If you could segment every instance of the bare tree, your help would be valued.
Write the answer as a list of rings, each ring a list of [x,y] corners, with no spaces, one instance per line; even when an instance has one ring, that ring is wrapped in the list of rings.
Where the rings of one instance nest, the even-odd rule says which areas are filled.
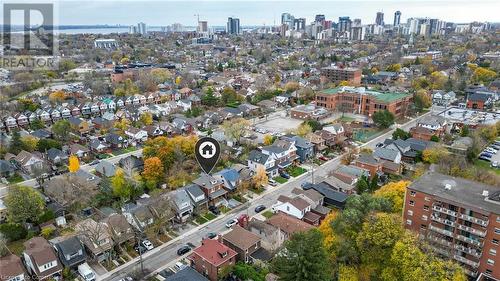
[[[110,261],[115,243],[111,236],[108,225],[102,222],[96,222],[93,218],[89,218],[77,224],[76,229],[82,239],[87,246],[94,254],[101,254],[109,251],[108,258],[107,256],[108,262]]]
[[[157,238],[159,234],[165,234],[169,228],[169,222],[173,219],[174,215],[172,203],[172,199],[168,196],[164,195],[159,197],[150,204],[150,209],[155,217],[153,224],[150,225],[146,231],[153,235]]]

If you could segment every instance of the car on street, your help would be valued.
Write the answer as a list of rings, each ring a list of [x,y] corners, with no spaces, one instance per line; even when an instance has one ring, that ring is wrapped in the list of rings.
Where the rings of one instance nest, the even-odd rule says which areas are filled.
[[[152,250],[154,247],[152,243],[148,240],[146,240],[148,239],[144,240],[141,242],[142,246],[143,246],[148,250]]]
[[[213,239],[217,237],[217,233],[213,232],[209,232],[211,233],[208,233],[206,237],[209,239]]]
[[[277,182],[276,181],[272,179],[268,179],[268,184],[272,186],[277,186]]]
[[[142,245],[136,245],[134,248],[134,249],[137,253],[142,254],[146,252],[147,252],[147,248]]]
[[[101,162],[99,161],[101,160],[95,160],[89,163],[90,166],[96,165]]]
[[[123,278],[118,280],[119,281],[132,281],[135,279],[131,278],[133,277],[127,276]]]
[[[310,182],[305,182],[301,183],[301,188],[304,190],[308,190],[312,188],[313,184]]]
[[[290,175],[287,173],[282,171],[282,172],[279,173],[281,177],[285,178],[286,179],[290,179]]]
[[[385,146],[384,145],[384,143],[377,143],[376,146],[378,148]]]
[[[255,212],[258,213],[259,213],[266,209],[267,208],[263,205],[257,205],[259,206],[255,207]]]
[[[189,245],[185,245],[183,246],[177,250],[177,254],[180,256],[181,256],[191,251],[191,247],[187,246]]]
[[[209,208],[208,208],[210,212],[211,212],[215,215],[219,215],[220,213],[220,211],[218,207],[216,206],[209,206]]]
[[[235,217],[234,219],[232,219],[226,223],[226,227],[229,228],[230,228],[238,223],[238,221]]]

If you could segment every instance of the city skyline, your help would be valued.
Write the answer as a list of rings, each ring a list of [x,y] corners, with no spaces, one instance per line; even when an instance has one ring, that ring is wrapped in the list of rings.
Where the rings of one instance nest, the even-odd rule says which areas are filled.
[[[500,22],[499,18],[495,11],[500,10],[500,2],[484,0],[480,1],[425,1],[363,1],[328,1],[301,2],[295,1],[273,1],[269,2],[259,1],[183,1],[87,1],[83,3],[79,1],[58,1],[59,25],[87,25],[91,24],[130,25],[144,22],[150,26],[165,26],[175,23],[191,26],[197,26],[197,19],[195,15],[200,15],[200,20],[207,21],[209,26],[225,26],[229,17],[239,18],[242,26],[263,25],[280,25],[282,13],[288,13],[300,18],[306,18],[307,25],[313,21],[316,14],[324,14],[327,20],[338,21],[339,16],[349,16],[353,19],[357,18],[361,19],[363,24],[374,24],[377,12],[383,12],[385,24],[392,24],[395,10],[401,11],[401,23],[412,17],[422,17],[437,18],[450,22],[460,23],[477,21]]]

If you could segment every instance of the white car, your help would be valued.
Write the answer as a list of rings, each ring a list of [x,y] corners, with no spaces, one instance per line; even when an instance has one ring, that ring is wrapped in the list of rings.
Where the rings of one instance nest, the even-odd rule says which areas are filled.
[[[148,250],[152,250],[154,247],[152,243],[149,240],[145,239],[147,240],[143,240],[141,244]]]
[[[96,276],[94,272],[89,265],[85,262],[85,263],[79,265],[78,268],[78,272],[83,279],[83,280],[88,281],[92,281],[96,280]]]
[[[499,165],[498,161],[493,161],[491,165],[491,167],[496,168],[500,167],[499,166]]]
[[[489,148],[487,148],[482,151],[488,152],[494,154],[496,154],[498,151],[494,149],[487,147]]]
[[[238,223],[238,220],[235,218],[231,220],[226,223],[226,227],[229,228],[230,228]]]

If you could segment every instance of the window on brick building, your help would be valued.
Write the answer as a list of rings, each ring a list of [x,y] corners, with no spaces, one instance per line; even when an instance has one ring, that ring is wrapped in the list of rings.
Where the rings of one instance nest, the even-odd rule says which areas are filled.
[[[409,200],[409,204],[410,206],[414,206],[415,204],[415,202],[411,200],[410,202]]]
[[[413,216],[413,211],[412,210],[408,210],[407,213],[409,216]]]

